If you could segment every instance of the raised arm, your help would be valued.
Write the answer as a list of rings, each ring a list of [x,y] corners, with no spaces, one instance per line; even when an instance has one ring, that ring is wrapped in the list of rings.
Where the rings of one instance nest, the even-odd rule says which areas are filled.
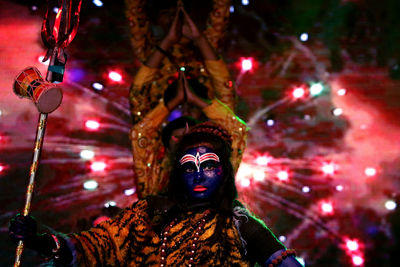
[[[214,91],[216,97],[225,104],[231,109],[234,110],[234,84],[225,63],[222,59],[219,59],[214,49],[210,44],[204,34],[199,31],[197,27],[183,7],[182,6],[182,11],[184,15],[184,23],[182,29],[183,35],[192,40],[199,49],[203,57],[206,68],[211,80]]]

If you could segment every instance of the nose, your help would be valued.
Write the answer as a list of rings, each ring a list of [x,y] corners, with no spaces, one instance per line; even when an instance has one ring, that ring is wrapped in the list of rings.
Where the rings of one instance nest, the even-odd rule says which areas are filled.
[[[197,184],[203,181],[204,179],[203,171],[202,170],[198,170],[200,171],[197,171],[195,175],[194,182]]]

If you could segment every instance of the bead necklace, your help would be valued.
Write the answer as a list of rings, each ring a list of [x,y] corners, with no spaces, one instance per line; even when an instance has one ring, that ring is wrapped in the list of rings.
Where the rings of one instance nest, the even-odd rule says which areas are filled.
[[[203,214],[202,218],[188,231],[186,235],[182,237],[180,241],[176,242],[176,243],[172,249],[167,249],[167,243],[170,229],[176,224],[178,220],[174,219],[167,227],[165,227],[164,231],[161,237],[162,241],[161,250],[160,257],[161,255],[160,267],[165,267],[166,263],[167,253],[169,254],[170,251],[173,250],[182,243],[182,239],[183,240],[195,230],[194,236],[190,247],[189,264],[188,266],[191,267],[193,266],[197,245],[201,232],[206,223],[206,220],[209,214],[211,213],[210,210],[205,210]]]

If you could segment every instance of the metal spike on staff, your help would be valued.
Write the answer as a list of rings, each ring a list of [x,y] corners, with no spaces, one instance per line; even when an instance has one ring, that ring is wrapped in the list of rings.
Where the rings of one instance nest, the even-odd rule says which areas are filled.
[[[25,205],[22,215],[29,216],[35,183],[35,178],[39,163],[40,155],[42,149],[48,114],[57,109],[61,103],[62,99],[62,93],[61,88],[56,84],[62,82],[66,63],[66,57],[64,50],[74,38],[76,34],[79,21],[79,15],[82,0],[61,0],[57,15],[52,15],[53,5],[48,1],[47,11],[43,21],[41,35],[44,43],[48,49],[44,61],[50,60],[49,65],[45,81],[37,68],[33,67],[29,67],[23,70],[15,79],[13,87],[14,93],[21,98],[28,98],[32,100],[40,113],[37,127],[34,150],[30,172],[29,184],[27,188]],[[16,252],[14,267],[20,267],[22,255],[24,248],[24,242],[20,240]]]

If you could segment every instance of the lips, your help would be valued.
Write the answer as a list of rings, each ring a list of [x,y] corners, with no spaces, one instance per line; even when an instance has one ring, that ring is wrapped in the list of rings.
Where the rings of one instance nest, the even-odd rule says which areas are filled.
[[[199,185],[198,185],[194,187],[193,191],[198,192],[203,192],[207,190],[207,188],[203,186]]]

